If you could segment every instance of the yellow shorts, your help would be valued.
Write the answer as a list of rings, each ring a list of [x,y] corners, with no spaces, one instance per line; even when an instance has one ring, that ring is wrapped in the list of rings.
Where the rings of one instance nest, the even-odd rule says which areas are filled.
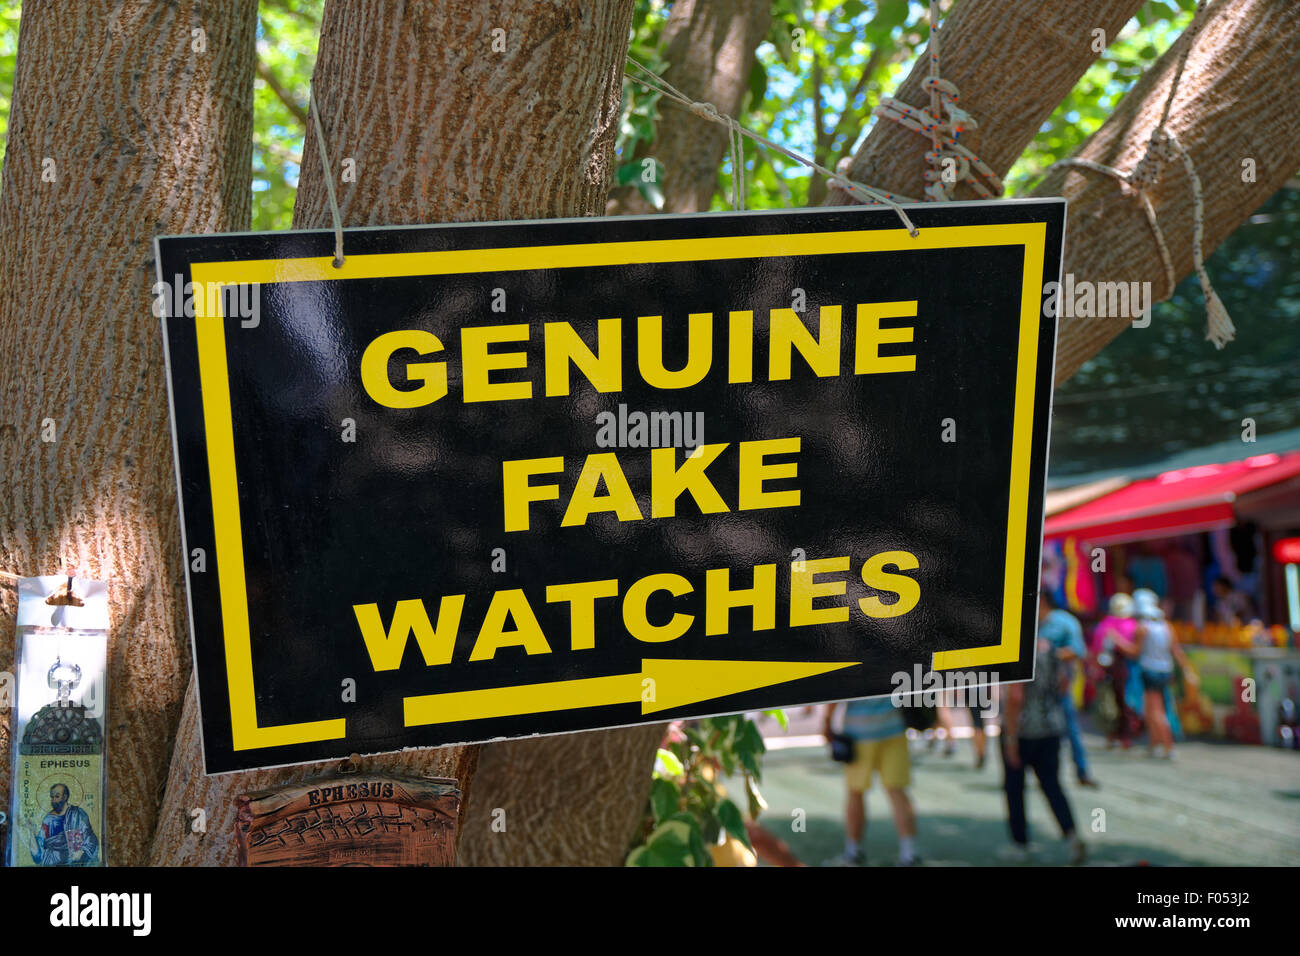
[[[907,787],[910,782],[910,758],[906,734],[901,734],[887,739],[856,742],[854,760],[846,766],[846,781],[849,789],[856,792],[869,790],[873,773],[878,772],[885,788],[900,789]]]

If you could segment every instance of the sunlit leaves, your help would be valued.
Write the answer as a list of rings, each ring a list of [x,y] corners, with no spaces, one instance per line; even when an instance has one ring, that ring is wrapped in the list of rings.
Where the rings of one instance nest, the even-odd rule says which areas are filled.
[[[714,857],[706,850],[731,838],[752,851],[742,812],[723,787],[721,779],[740,774],[745,788],[745,803],[751,818],[766,807],[758,790],[765,745],[755,723],[742,714],[693,720],[672,724],[658,755],[646,815],[640,838],[626,860],[629,866],[712,866]]]
[[[697,821],[688,814],[680,813],[663,822],[653,830],[644,844],[631,852],[627,860],[628,866],[712,866],[712,860],[708,852]]]
[[[772,26],[757,55],[765,73],[761,97],[753,81],[748,108],[741,122],[775,141],[832,169],[837,159],[849,153],[869,126],[871,107],[904,76],[904,66],[913,53],[908,43],[923,15],[921,7],[902,0],[877,0],[873,2],[832,2],[828,0],[774,0]],[[747,149],[747,205],[753,208],[778,208],[805,205],[821,196],[820,186],[811,188],[813,173],[809,168],[778,154],[752,147]],[[728,208],[731,185],[730,162],[725,160],[714,208]]]
[[[311,74],[315,62],[319,25],[325,0],[264,0],[259,6],[257,49],[260,70],[254,84],[253,227],[256,231],[289,228],[300,170]],[[284,98],[276,92],[267,75],[281,88]],[[285,97],[298,108],[296,112],[284,101]]]
[[[20,0],[0,0],[0,164],[3,160],[13,83],[16,65]]]
[[[660,178],[645,180],[637,149],[643,144],[647,145],[653,141],[658,114],[659,94],[636,81],[639,70],[628,68],[624,79],[619,131],[615,145],[616,185],[635,185],[645,199],[657,209],[662,208],[664,200]],[[668,14],[667,4],[660,0],[637,0],[628,52],[629,57],[656,75],[661,75],[666,67],[660,48],[660,39]]]

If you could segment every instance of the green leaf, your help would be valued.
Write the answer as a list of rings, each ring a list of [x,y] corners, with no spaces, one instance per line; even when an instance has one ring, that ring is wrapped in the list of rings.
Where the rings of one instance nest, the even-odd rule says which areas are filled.
[[[638,188],[644,198],[657,210],[662,210],[664,202],[664,196],[660,185],[657,181],[645,182],[638,179],[637,184]]]
[[[682,777],[685,773],[685,769],[681,761],[673,751],[660,748],[657,752],[657,761],[662,764],[666,774],[676,777]]]
[[[716,755],[722,770],[726,776],[731,776],[736,772],[737,758],[733,749],[729,747],[727,749],[718,751]]]
[[[761,780],[761,757],[765,751],[765,745],[756,724],[750,720],[746,719],[737,746],[737,754],[742,766],[757,779]]]
[[[624,125],[630,128],[631,145],[640,140],[650,141],[654,139],[655,129],[654,121],[649,114],[651,112],[648,106],[644,111],[637,109],[632,110],[627,117]]]
[[[754,108],[761,104],[766,94],[768,79],[767,70],[761,59],[756,57],[748,79],[748,86],[751,108]]]
[[[640,857],[635,865],[646,866],[690,866],[699,865],[692,843],[693,838],[698,841],[698,828],[688,815],[677,814],[655,828],[648,838],[645,846],[646,854]]]
[[[709,810],[702,815],[701,832],[703,841],[709,846],[716,845],[724,828],[724,824],[716,812]]]
[[[709,867],[714,865],[712,856],[704,840],[697,820],[682,813],[678,819],[684,818],[689,825],[689,848],[696,866]]]
[[[908,14],[908,0],[877,0],[877,13],[872,22],[874,26],[890,29],[902,25],[906,22]]]
[[[705,867],[710,867],[714,866],[714,860],[697,829],[691,833],[690,847],[696,866]]]
[[[725,745],[730,748],[734,748],[740,739],[746,719],[743,713],[720,718],[725,734]]]
[[[727,833],[741,842],[749,849],[753,850],[740,810],[730,799],[725,799],[718,805],[717,815]]]
[[[680,852],[683,859],[691,861],[672,864],[677,865],[713,866],[713,861],[701,834],[699,821],[689,814],[682,812],[672,816],[653,833],[648,844],[653,848],[660,840],[664,840],[664,853],[668,856],[675,856]],[[661,836],[656,838],[656,834],[663,831]]]
[[[751,776],[745,779],[749,809],[749,814],[752,819],[757,819],[761,812],[767,809],[768,805],[758,789],[757,782]]]
[[[639,859],[636,865],[651,867],[687,867],[696,865],[695,858],[688,841],[684,843],[664,840],[652,846],[645,847],[646,855]]]
[[[641,166],[639,161],[632,161],[621,165],[616,172],[615,180],[618,185],[627,185],[640,178]]]
[[[783,731],[788,731],[789,727],[788,717],[784,710],[780,709],[763,711],[764,715],[768,716],[776,720],[776,721]]]
[[[653,781],[650,796],[650,800],[655,824],[658,825],[678,811],[681,795],[679,788],[671,781],[660,778]]]

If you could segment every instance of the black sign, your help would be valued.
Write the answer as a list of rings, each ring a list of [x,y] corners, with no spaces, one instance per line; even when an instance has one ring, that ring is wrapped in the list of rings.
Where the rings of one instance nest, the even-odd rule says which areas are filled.
[[[866,208],[348,230],[342,267],[334,267],[329,231],[159,238],[158,310],[164,321],[206,770],[220,772],[406,748],[569,731],[915,690],[941,672],[973,672],[980,683],[1031,677],[1055,325],[1043,287],[1058,278],[1064,211],[1062,200],[911,206],[916,237],[888,209]]]

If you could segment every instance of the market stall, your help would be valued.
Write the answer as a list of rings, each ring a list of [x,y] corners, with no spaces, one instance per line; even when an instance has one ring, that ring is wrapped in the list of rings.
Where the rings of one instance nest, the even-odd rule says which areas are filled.
[[[1186,733],[1215,735],[1241,741],[1296,747],[1295,706],[1300,696],[1300,451],[1169,471],[1097,494],[1097,482],[1075,493],[1077,499],[1045,520],[1043,585],[1082,619],[1086,627],[1099,618],[1110,595],[1145,587],[1155,592],[1201,679],[1200,688],[1180,687],[1177,697],[1178,715]]]

